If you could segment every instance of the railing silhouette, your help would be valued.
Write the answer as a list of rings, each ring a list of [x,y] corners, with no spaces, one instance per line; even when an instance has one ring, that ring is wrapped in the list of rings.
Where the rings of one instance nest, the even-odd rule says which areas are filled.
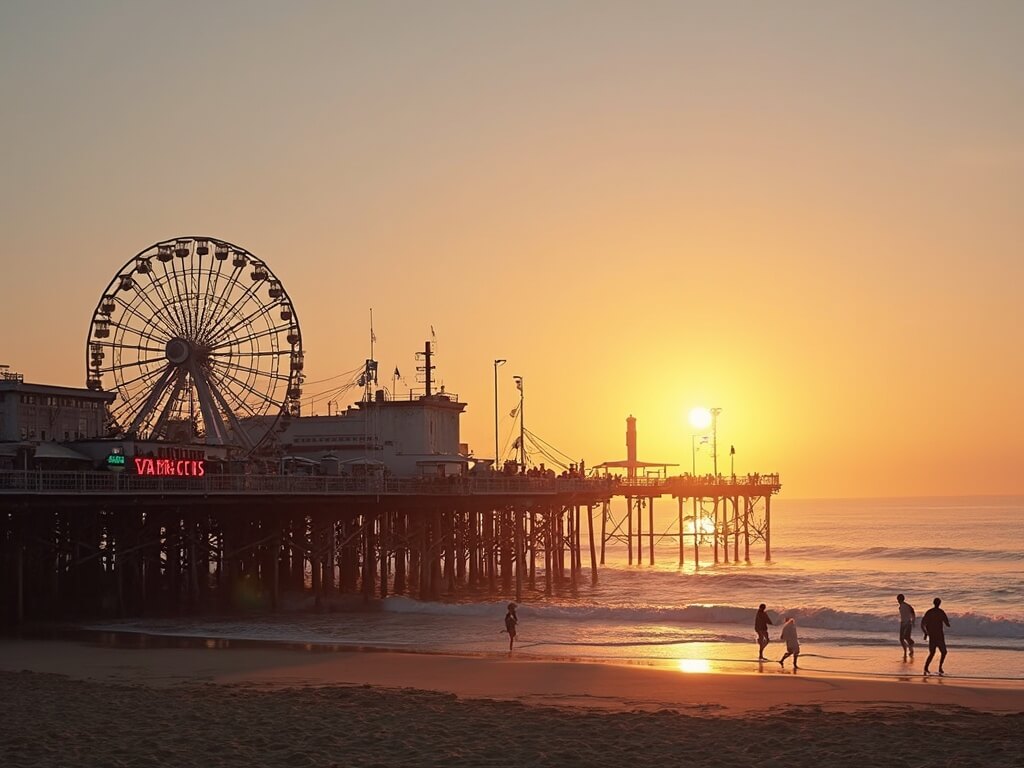
[[[757,486],[780,486],[780,477],[778,473],[752,473],[744,475],[686,475],[667,477],[653,477],[619,478],[618,487],[622,489],[635,488],[657,488],[672,489],[696,487],[727,488]]]
[[[102,471],[91,472],[0,470],[0,494],[103,495],[133,494],[152,495],[176,494],[187,495],[458,495],[504,495],[581,493],[609,496],[616,485],[611,478],[545,478],[517,476],[466,476],[409,478],[316,476],[308,475],[252,475],[208,474],[202,477],[164,476],[157,477]]]

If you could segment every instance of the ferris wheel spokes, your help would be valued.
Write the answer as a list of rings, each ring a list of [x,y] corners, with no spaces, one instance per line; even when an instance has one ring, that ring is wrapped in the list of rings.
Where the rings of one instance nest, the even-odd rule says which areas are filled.
[[[112,280],[95,310],[86,349],[87,384],[94,389],[112,389],[118,394],[111,408],[111,423],[114,434],[129,434],[142,439],[162,439],[170,435],[252,450],[271,430],[278,415],[297,411],[301,388],[302,364],[301,333],[291,300],[264,262],[232,244],[211,238],[179,238],[157,243],[131,259]]]

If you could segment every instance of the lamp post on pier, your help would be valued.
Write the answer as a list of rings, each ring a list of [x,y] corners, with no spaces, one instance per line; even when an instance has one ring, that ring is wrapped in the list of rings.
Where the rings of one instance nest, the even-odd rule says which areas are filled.
[[[493,361],[494,367],[494,426],[495,430],[494,434],[495,442],[495,470],[501,470],[498,466],[499,462],[499,432],[498,409],[498,375],[497,371],[498,367],[507,361],[504,359],[496,359]]]
[[[525,425],[523,408],[524,406],[524,380],[522,376],[515,376],[513,377],[520,394],[519,412],[520,426],[520,437],[519,441],[520,453],[520,463],[521,471],[525,476],[526,470],[525,432]]]

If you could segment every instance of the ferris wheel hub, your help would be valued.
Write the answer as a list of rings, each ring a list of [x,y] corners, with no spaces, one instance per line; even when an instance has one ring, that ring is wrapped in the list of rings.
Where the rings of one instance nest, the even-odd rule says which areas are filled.
[[[191,351],[191,344],[184,339],[177,337],[167,341],[165,353],[168,360],[175,365],[181,365],[188,359]]]

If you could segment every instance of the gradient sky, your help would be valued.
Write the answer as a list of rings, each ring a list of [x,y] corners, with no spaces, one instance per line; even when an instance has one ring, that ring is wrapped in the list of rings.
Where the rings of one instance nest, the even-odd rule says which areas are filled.
[[[736,471],[779,471],[789,497],[1024,493],[1024,251],[1024,4],[1014,2],[424,3],[5,1],[0,7],[1,260],[4,289],[1,361],[38,382],[84,385],[84,345],[91,314],[106,284],[125,261],[159,239],[202,234],[230,240],[268,261],[295,303],[304,333],[308,377],[313,381],[353,368],[368,354],[367,310],[373,306],[381,370],[412,374],[414,351],[437,329],[439,379],[469,402],[462,432],[478,455],[493,454],[493,358],[501,357],[502,443],[511,426],[515,374],[525,376],[527,427],[587,464],[624,457],[624,418],[638,417],[641,458],[691,465],[689,408],[720,405],[720,469],[728,470],[728,445],[736,444]]]

